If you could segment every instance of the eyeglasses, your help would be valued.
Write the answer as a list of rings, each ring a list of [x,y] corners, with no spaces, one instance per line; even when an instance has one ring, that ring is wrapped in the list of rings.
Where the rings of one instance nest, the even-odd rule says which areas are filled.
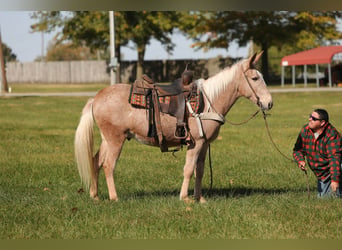
[[[310,118],[314,121],[321,121],[322,119],[317,118],[311,115],[309,115],[309,119]]]

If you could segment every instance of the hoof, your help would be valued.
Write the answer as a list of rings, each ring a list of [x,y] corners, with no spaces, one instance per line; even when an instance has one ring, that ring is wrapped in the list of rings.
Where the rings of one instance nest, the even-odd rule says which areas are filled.
[[[201,196],[198,200],[198,202],[202,204],[207,203],[207,201]]]
[[[96,194],[95,196],[91,195],[90,196],[91,198],[96,201],[99,201],[99,198]]]
[[[194,204],[195,202],[195,200],[188,197],[185,197],[180,199],[185,202],[187,204]]]

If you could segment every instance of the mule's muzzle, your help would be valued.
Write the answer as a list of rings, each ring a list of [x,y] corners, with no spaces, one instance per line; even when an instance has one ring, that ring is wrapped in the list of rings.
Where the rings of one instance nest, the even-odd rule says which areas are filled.
[[[268,110],[272,109],[273,105],[273,101],[265,102],[260,102],[258,101],[257,105],[263,110]]]

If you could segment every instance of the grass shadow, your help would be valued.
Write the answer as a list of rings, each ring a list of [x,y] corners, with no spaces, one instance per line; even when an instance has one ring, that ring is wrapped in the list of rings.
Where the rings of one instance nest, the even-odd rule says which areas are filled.
[[[216,197],[237,198],[241,197],[245,197],[262,194],[263,195],[271,195],[282,194],[290,192],[293,192],[293,190],[285,189],[281,188],[277,189],[271,188],[272,189],[260,188],[251,188],[239,187],[235,188],[231,187],[232,188],[216,188],[209,190],[211,189],[203,189],[203,191],[202,191],[204,195],[211,198]]]
[[[202,189],[202,193],[205,198],[211,199],[216,197],[225,198],[238,198],[247,197],[255,195],[278,195],[290,193],[304,193],[308,191],[305,189],[290,189],[280,188],[276,189],[272,188],[266,189],[268,188],[252,188],[238,187],[236,188],[215,188],[211,190],[206,188]],[[143,199],[149,197],[179,197],[180,191],[181,190],[176,189],[172,190],[168,190],[146,191],[139,191],[131,193],[125,193],[119,194],[119,198],[126,199],[130,199],[134,198],[139,199]],[[108,194],[103,194],[99,196],[100,200],[108,200]],[[189,196],[193,196],[193,189],[189,189]]]

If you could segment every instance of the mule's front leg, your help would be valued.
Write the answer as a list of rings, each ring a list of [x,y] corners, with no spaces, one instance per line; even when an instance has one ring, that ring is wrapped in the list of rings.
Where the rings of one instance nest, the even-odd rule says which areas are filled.
[[[187,162],[184,167],[184,176],[183,183],[181,189],[180,196],[180,200],[188,201],[189,200],[188,195],[188,190],[190,181],[194,171],[195,164],[189,163]]]
[[[186,156],[186,162],[184,166],[184,177],[182,186],[180,194],[180,200],[184,200],[187,201],[189,200],[188,195],[188,190],[190,181],[195,169],[198,157],[199,152],[201,148],[198,144],[196,144],[198,145],[191,149],[188,149]]]
[[[195,178],[196,176],[195,182],[194,195],[195,199],[201,203],[205,203],[207,201],[203,198],[202,193],[202,181],[204,173],[205,160],[208,147],[208,145],[204,145],[199,154],[197,162],[197,166],[195,169]]]

